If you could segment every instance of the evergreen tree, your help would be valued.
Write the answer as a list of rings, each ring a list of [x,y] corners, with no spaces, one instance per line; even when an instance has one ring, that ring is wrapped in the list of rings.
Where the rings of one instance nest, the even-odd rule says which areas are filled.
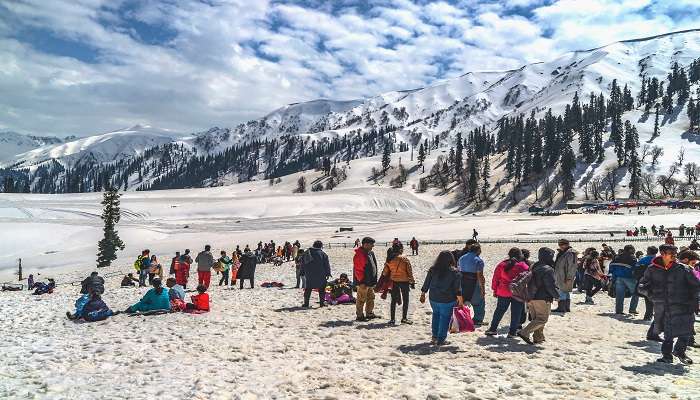
[[[483,201],[488,202],[490,201],[489,196],[490,188],[490,184],[489,179],[491,175],[489,158],[487,155],[484,159],[482,178],[483,182],[482,183],[482,189],[481,187],[482,197]]]
[[[634,100],[630,90],[627,85],[625,85],[623,91],[623,106],[625,111],[629,111],[633,109],[634,107]]]
[[[561,163],[560,167],[562,179],[562,187],[565,201],[573,198],[574,178],[574,170],[576,166],[576,161],[574,153],[570,143],[567,143],[561,156]]]
[[[462,133],[457,131],[456,142],[455,168],[455,176],[461,177],[463,172],[463,148]]]
[[[663,96],[661,104],[666,114],[669,114],[673,112],[673,101],[671,89],[671,85],[670,84],[667,93]]]
[[[98,243],[97,268],[111,266],[111,262],[117,259],[116,250],[122,250],[126,247],[120,238],[115,228],[120,219],[120,195],[116,188],[109,188],[104,194],[102,204],[104,208],[101,218],[104,222],[104,229],[103,227],[104,237]]]
[[[625,142],[624,149],[625,157],[624,164],[628,165],[633,153],[636,153],[636,150],[639,146],[639,141],[637,129],[631,124],[629,120],[625,120]]]
[[[630,199],[639,199],[641,190],[641,164],[637,153],[637,149],[634,147],[629,155],[629,160],[627,166],[630,176],[629,188],[630,190]]]
[[[613,142],[616,155],[617,155],[618,164],[622,165],[625,159],[624,154],[624,136],[623,127],[621,118],[621,114],[616,112],[612,117],[611,126],[610,140]]]
[[[388,169],[390,165],[391,161],[391,147],[389,141],[387,141],[389,140],[385,141],[384,146],[382,158],[382,172],[385,173]]]
[[[658,104],[657,104],[655,112],[655,119],[653,132],[652,139],[657,137],[660,135],[659,122],[659,108]]]
[[[424,163],[426,158],[426,154],[424,145],[420,143],[419,147],[417,160],[419,164],[419,166],[424,167]]]

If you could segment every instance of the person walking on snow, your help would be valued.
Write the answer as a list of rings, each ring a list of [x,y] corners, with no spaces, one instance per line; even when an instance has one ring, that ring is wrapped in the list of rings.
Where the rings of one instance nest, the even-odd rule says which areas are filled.
[[[635,248],[631,245],[627,245],[623,247],[623,252],[615,258],[609,267],[609,271],[613,277],[615,293],[615,313],[619,315],[624,314],[624,303],[627,293],[631,294],[629,309],[629,314],[637,315],[638,296],[636,292],[636,285],[637,281],[634,275],[634,270],[637,264],[637,260],[635,256]]]
[[[520,249],[516,248],[512,248],[508,254],[508,259],[504,260],[498,264],[494,272],[492,283],[493,296],[497,298],[497,305],[493,315],[489,329],[484,333],[489,336],[496,336],[498,326],[502,318],[509,307],[511,308],[511,318],[508,336],[510,338],[515,337],[519,325],[524,311],[524,304],[514,298],[510,289],[510,283],[523,272],[529,269],[528,265],[522,261],[522,253]]]
[[[229,286],[229,276],[231,269],[232,265],[232,261],[230,257],[228,257],[226,251],[221,251],[221,255],[218,261],[223,268],[221,272],[222,276],[219,282],[219,286]]]
[[[412,255],[413,255],[417,256],[418,254],[419,243],[418,242],[414,236],[410,242],[410,247],[412,251]]]
[[[302,307],[306,308],[310,307],[309,303],[311,294],[314,289],[318,290],[319,302],[320,307],[325,307],[325,290],[328,280],[331,276],[331,270],[328,256],[322,249],[324,244],[318,240],[313,243],[312,248],[308,249],[302,257],[302,272],[305,277],[306,281],[304,292],[304,301]]]
[[[473,229],[473,233],[472,238],[474,240],[478,240],[478,236],[479,234],[476,229]]]
[[[545,341],[544,328],[550,315],[551,309],[551,304],[559,295],[556,288],[553,265],[554,263],[554,250],[545,247],[541,247],[538,252],[538,260],[532,267],[532,277],[529,285],[532,285],[531,293],[534,292],[532,299],[528,303],[528,309],[532,318],[531,322],[516,334],[528,344],[538,344]],[[532,333],[533,339],[529,338]]]
[[[374,306],[374,287],[377,283],[377,263],[375,255],[372,250],[376,241],[370,237],[364,237],[359,248],[355,249],[355,254],[353,258],[353,279],[354,283],[357,288],[356,311],[356,320],[361,322],[370,319],[378,318],[373,312]]]
[[[567,239],[560,239],[558,242],[559,249],[555,261],[554,269],[555,275],[556,285],[559,291],[559,295],[557,308],[551,311],[561,313],[570,312],[570,306],[571,300],[570,295],[573,288],[573,283],[577,269],[577,255]]]
[[[458,263],[461,274],[461,284],[462,296],[465,301],[470,302],[474,310],[473,321],[476,327],[482,325],[485,317],[485,293],[484,260],[480,257],[481,251],[481,246],[477,243],[473,243],[466,246],[466,253],[460,257]]]
[[[686,354],[687,345],[693,332],[694,314],[698,307],[698,292],[700,288],[700,282],[689,267],[679,263],[676,259],[678,249],[674,246],[665,244],[659,247],[660,255],[655,258],[645,272],[644,276],[640,282],[639,290],[651,298],[654,304],[654,330],[656,335],[664,333],[664,340],[662,344],[662,357],[656,361],[663,363],[673,363],[673,356],[677,357],[684,364],[688,365],[694,362]]]
[[[388,250],[386,263],[382,272],[382,276],[389,277],[393,283],[391,293],[390,316],[389,325],[395,325],[396,305],[402,304],[402,315],[401,324],[413,324],[408,318],[409,296],[410,288],[415,288],[415,282],[410,261],[407,257],[403,256],[403,246],[399,244],[393,246]]]
[[[421,289],[420,303],[425,303],[426,297],[426,293],[429,293],[429,299],[432,310],[432,320],[431,324],[432,336],[431,343],[440,346],[448,344],[446,340],[454,307],[463,307],[464,303],[461,294],[461,278],[459,272],[455,269],[456,263],[452,252],[445,250],[439,254],[434,264],[428,271]]]
[[[198,285],[203,285],[207,288],[209,287],[211,278],[211,271],[214,264],[214,259],[211,253],[211,245],[205,245],[204,251],[201,252],[196,256],[195,261],[197,263],[198,281]]]

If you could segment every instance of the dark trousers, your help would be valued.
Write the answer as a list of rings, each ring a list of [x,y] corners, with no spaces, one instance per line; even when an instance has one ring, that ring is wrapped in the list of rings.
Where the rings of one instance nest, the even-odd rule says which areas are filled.
[[[644,319],[649,320],[653,317],[653,302],[647,298],[643,297],[645,308]]]
[[[155,276],[155,274],[153,273],[148,273],[148,280],[149,286],[152,285],[153,280]]]
[[[229,284],[229,272],[227,269],[226,271],[222,271],[222,276],[219,282],[219,286],[225,285],[228,286]]]
[[[395,320],[396,308],[399,301],[401,301],[402,307],[402,319],[407,319],[409,303],[409,293],[410,287],[408,282],[394,282],[391,293],[391,299],[390,310],[391,320]]]
[[[254,286],[254,278],[250,277],[252,278],[243,279],[239,279],[240,283],[240,289],[243,289],[245,280],[249,280],[250,282],[250,287],[253,288]]]
[[[319,303],[322,307],[323,306],[325,302],[325,284],[323,287],[315,288],[310,288],[308,287],[304,289],[304,306],[309,306],[310,297],[313,290],[313,289],[317,289],[318,291],[319,299]]]
[[[414,248],[416,249],[412,249],[412,255],[418,255],[418,248]]]
[[[300,288],[301,286],[301,270],[300,268],[296,268],[296,284],[295,288]]]
[[[672,337],[663,339],[661,350],[664,356],[669,357],[672,355],[672,352],[680,355],[684,355],[686,351],[690,338],[687,336],[682,336],[677,338],[674,347],[674,342]]]
[[[524,304],[514,299],[507,297],[498,297],[496,308],[494,312],[489,331],[496,331],[501,320],[508,308],[511,307],[511,317],[509,329],[509,334],[515,334],[520,324],[524,308]]]
[[[602,289],[602,281],[597,279],[590,275],[584,275],[584,285],[586,292],[586,297],[592,298],[596,293]]]

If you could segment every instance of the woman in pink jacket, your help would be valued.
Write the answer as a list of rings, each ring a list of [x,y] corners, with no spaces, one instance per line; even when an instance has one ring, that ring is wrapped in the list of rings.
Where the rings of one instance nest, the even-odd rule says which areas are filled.
[[[494,297],[497,297],[497,305],[493,315],[489,329],[484,333],[489,336],[496,336],[498,326],[503,316],[510,306],[511,310],[511,318],[508,336],[510,338],[515,337],[519,325],[524,311],[524,303],[513,299],[509,286],[512,281],[521,273],[529,269],[528,265],[523,260],[523,256],[521,250],[517,248],[512,248],[508,254],[508,258],[498,264],[494,272],[492,282],[492,286]]]

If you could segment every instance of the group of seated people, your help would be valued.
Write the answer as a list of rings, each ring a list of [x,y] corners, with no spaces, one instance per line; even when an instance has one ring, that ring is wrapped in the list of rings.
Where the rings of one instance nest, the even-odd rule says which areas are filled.
[[[154,278],[151,284],[152,288],[147,291],[140,301],[123,311],[112,311],[102,299],[104,291],[104,279],[98,276],[97,272],[94,272],[82,282],[81,297],[76,300],[74,314],[69,311],[66,314],[69,320],[82,320],[90,322],[99,321],[121,313],[133,314],[137,313],[148,314],[156,314],[170,312],[204,313],[210,310],[208,290],[203,284],[197,287],[197,294],[191,296],[191,304],[185,301],[185,290],[181,285],[177,284],[175,278],[168,278],[164,288],[160,278]],[[131,279],[132,284],[136,283]]]

